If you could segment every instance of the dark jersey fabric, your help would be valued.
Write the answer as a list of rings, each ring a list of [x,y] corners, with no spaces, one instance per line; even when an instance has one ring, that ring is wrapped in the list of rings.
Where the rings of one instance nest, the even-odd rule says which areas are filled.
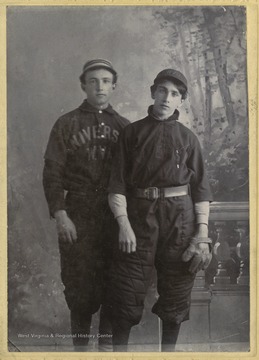
[[[152,116],[152,105],[149,109],[149,115],[145,118],[130,124],[124,129],[121,135],[119,143],[119,150],[116,154],[109,187],[109,192],[114,193],[119,193],[127,196],[135,188],[160,187],[169,187],[190,184],[192,198],[194,202],[205,201],[211,201],[212,197],[205,171],[201,148],[197,137],[186,127],[177,121],[179,114],[177,109],[171,117],[164,121],[160,121]]]
[[[91,201],[91,193],[95,198],[96,191],[105,192],[109,181],[112,158],[119,135],[122,129],[129,121],[118,114],[110,105],[105,109],[101,111],[93,107],[85,100],[78,108],[64,115],[57,120],[52,129],[45,154],[45,165],[43,175],[43,184],[51,216],[58,210],[65,209],[64,190],[72,194],[88,194],[88,200]]]

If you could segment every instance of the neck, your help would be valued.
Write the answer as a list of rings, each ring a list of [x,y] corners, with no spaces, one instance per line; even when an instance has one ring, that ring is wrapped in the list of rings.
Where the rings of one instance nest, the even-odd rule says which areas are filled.
[[[171,117],[174,113],[174,112],[168,116],[162,116],[164,115],[160,116],[157,112],[156,114],[156,110],[155,112],[153,108],[153,113],[152,111],[154,118],[156,118],[158,120],[162,121],[166,120]]]
[[[106,109],[109,105],[108,103],[100,105],[91,103],[92,102],[87,99],[87,102],[92,106],[98,110],[102,110]]]

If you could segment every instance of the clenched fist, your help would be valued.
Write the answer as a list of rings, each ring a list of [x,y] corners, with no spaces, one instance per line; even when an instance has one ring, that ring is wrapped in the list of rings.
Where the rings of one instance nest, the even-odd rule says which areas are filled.
[[[212,258],[212,255],[210,249],[210,245],[212,242],[211,238],[205,237],[193,237],[191,240],[189,247],[186,249],[182,256],[182,260],[186,262],[192,259],[189,269],[190,273],[195,273],[202,269],[203,270],[205,270],[209,265]]]

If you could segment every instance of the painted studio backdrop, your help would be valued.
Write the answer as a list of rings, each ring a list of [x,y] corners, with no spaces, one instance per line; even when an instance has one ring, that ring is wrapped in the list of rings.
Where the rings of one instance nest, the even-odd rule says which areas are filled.
[[[72,340],[56,336],[58,334],[69,334],[69,315],[64,298],[61,280],[57,236],[54,222],[50,220],[42,186],[43,157],[50,131],[57,118],[78,106],[85,99],[78,80],[84,64],[89,59],[100,57],[110,59],[119,75],[118,84],[111,102],[116,110],[132,122],[146,115],[148,106],[152,102],[149,88],[156,74],[164,68],[171,67],[178,69],[186,75],[189,85],[189,98],[182,109],[179,120],[197,134],[201,142],[211,186],[216,202],[243,203],[248,202],[248,127],[246,57],[246,7],[159,7],[138,6],[109,7],[85,6],[81,7],[9,7],[7,13],[8,113],[8,245],[9,345],[11,351],[29,351],[35,349],[54,351],[60,346],[72,346]],[[203,343],[218,344],[226,341],[232,344],[247,344],[249,340],[247,309],[243,304],[244,318],[237,318],[235,304],[243,299],[233,297],[234,303],[227,304],[228,297],[216,306],[214,296],[210,306],[210,338],[205,341],[203,330],[196,324],[196,330],[187,336],[183,326],[181,344],[189,344],[191,351],[194,343],[199,344],[198,350],[202,350]],[[151,284],[145,312],[141,323],[131,331],[131,345],[152,344],[151,351],[158,351],[159,324],[157,318],[150,311],[155,294],[155,286]],[[213,284],[219,260],[215,257],[206,276],[207,285]],[[226,270],[232,268],[230,286],[238,284],[233,264],[229,262]],[[222,329],[219,324],[227,313],[232,315]],[[232,244],[227,251],[235,246],[234,235],[229,234]],[[236,270],[242,261],[234,256]],[[214,224],[213,240],[216,241],[217,235]],[[93,324],[93,332],[98,320],[96,314]],[[227,340],[222,340],[225,331]],[[215,351],[223,348],[218,346]]]

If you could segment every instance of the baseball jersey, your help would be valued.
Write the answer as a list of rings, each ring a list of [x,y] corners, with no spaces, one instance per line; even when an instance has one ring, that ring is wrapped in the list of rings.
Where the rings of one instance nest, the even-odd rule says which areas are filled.
[[[174,114],[166,120],[160,121],[152,115],[152,110],[153,106],[149,106],[148,116],[127,126],[122,132],[119,143],[119,149],[115,156],[114,163],[109,186],[109,192],[127,195],[136,188],[158,187],[159,188],[177,186],[190,184],[192,198],[194,202],[207,201],[211,201],[212,197],[206,174],[200,145],[198,139],[194,133],[178,121],[179,113],[176,109]]]
[[[62,116],[57,120],[52,129],[45,154],[45,163],[43,175],[43,184],[50,212],[52,216],[58,210],[65,209],[64,189],[70,193],[93,193],[98,190],[101,191],[106,191],[110,175],[112,159],[114,155],[115,147],[121,131],[130,121],[121,116],[109,105],[106,109],[100,110],[96,109],[85,100],[78,108]]]

